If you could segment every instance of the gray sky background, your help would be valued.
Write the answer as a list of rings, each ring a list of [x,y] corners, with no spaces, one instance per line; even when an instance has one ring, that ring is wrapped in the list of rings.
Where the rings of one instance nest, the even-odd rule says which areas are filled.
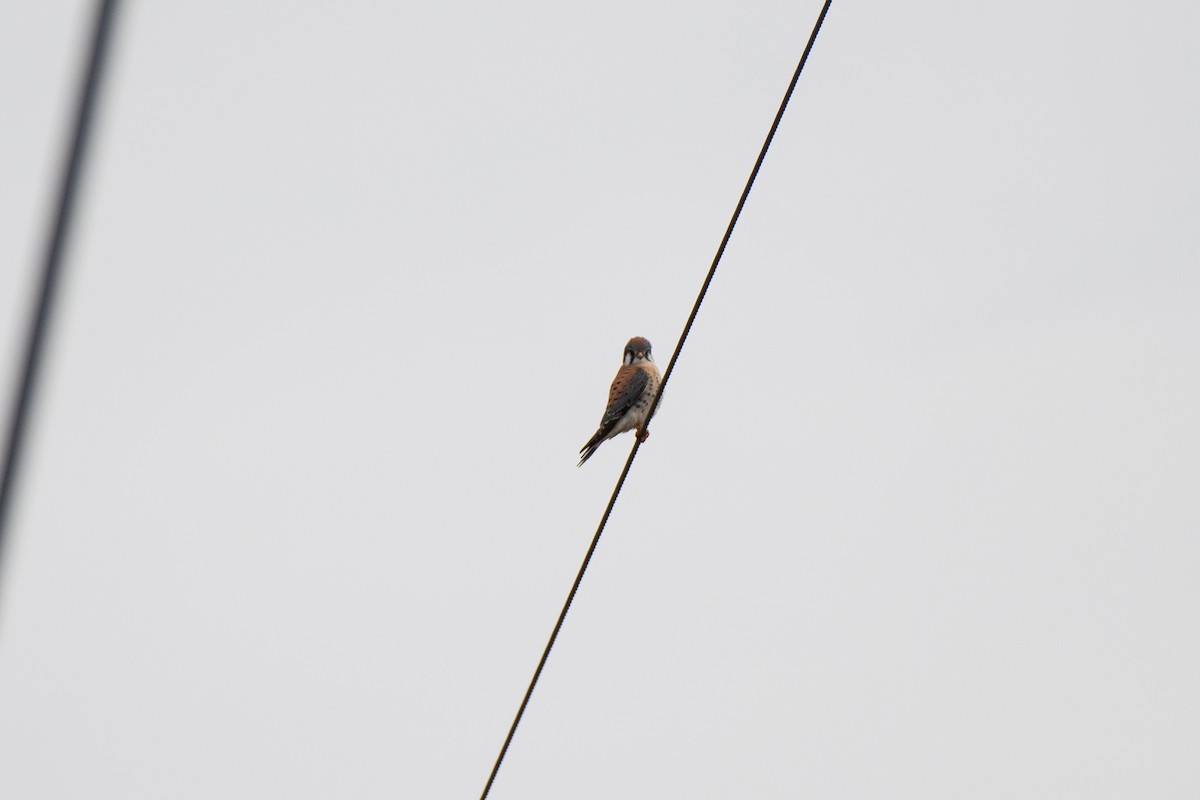
[[[813,3],[131,3],[123,13],[5,567],[0,623],[0,796],[7,798],[476,798],[633,440],[622,436],[577,471],[577,450],[594,430],[626,338],[647,335],[664,367],[817,12]],[[1200,789],[1200,229],[1200,7],[1195,3],[836,3],[495,788],[492,797],[1193,798]],[[0,13],[0,374],[11,381],[89,12],[82,2],[6,3]]]

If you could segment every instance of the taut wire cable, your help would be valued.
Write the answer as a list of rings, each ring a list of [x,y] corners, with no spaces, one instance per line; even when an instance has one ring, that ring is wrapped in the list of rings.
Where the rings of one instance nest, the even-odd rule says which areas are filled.
[[[73,131],[60,178],[55,213],[49,227],[41,272],[41,281],[27,330],[23,361],[10,414],[0,486],[0,567],[2,569],[6,535],[11,516],[17,474],[20,464],[26,432],[28,428],[50,320],[60,276],[65,246],[71,226],[100,84],[106,60],[118,0],[98,0],[95,7],[89,52],[74,110]]]
[[[652,403],[647,419],[652,417],[661,399],[676,362],[693,324],[770,146],[831,4],[831,0],[825,0],[809,38],[722,239],[665,372],[657,394]],[[481,795],[481,800],[486,800],[501,765],[569,610],[641,444],[636,437],[634,443],[573,584],[513,721]]]

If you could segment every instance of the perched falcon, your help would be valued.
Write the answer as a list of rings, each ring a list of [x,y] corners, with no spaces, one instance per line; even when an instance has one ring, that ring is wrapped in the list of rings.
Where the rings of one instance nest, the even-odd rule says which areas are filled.
[[[642,337],[633,337],[625,347],[622,366],[618,371],[610,387],[608,404],[597,430],[581,450],[580,466],[593,454],[602,442],[626,431],[636,428],[638,440],[644,442],[649,434],[647,427],[649,411],[660,386],[660,375],[652,359],[650,342]]]

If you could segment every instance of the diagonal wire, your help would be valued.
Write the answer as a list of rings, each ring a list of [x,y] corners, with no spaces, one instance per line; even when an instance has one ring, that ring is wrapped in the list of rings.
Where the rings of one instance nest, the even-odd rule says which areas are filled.
[[[99,0],[96,4],[89,51],[75,107],[71,139],[60,179],[55,214],[50,224],[42,266],[40,287],[27,331],[23,363],[9,421],[0,486],[0,562],[1,566],[16,479],[33,404],[34,393],[45,347],[45,342],[62,264],[65,245],[69,232],[104,65],[117,4],[116,0]]]
[[[657,394],[650,407],[647,420],[653,416],[696,317],[777,130],[831,4],[832,0],[825,0],[806,45],[722,239],[665,372]],[[494,765],[481,796],[481,800],[486,800],[494,781],[558,635],[641,444],[635,436],[635,441],[576,577]]]
[[[797,66],[741,195],[696,300],[664,375],[659,391],[650,408],[648,417],[653,414],[662,396],[665,387],[711,283],[717,268],[769,149],[832,1],[825,0]]]

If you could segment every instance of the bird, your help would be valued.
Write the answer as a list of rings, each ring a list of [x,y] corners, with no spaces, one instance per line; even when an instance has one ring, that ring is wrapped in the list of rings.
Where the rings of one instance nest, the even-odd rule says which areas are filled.
[[[652,359],[651,344],[646,338],[638,336],[629,340],[624,349],[623,362],[610,387],[608,403],[596,432],[580,450],[581,456],[578,466],[582,466],[603,442],[622,433],[636,428],[638,441],[643,443],[649,435],[647,426],[650,409],[658,392],[661,380],[659,372]]]

